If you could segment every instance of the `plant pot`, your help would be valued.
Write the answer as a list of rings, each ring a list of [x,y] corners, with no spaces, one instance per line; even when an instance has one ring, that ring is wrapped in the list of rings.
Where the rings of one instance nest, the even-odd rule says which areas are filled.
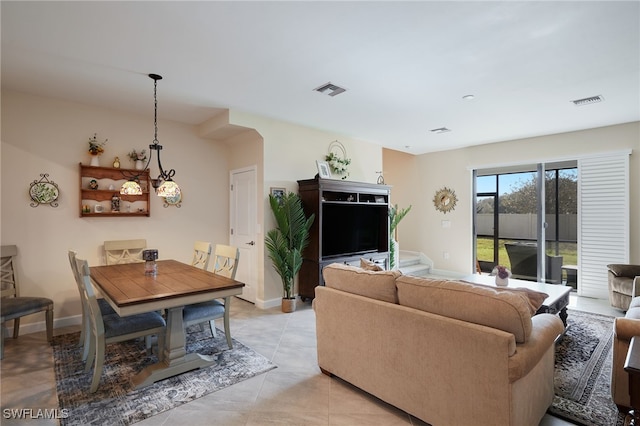
[[[136,160],[135,163],[135,169],[138,170],[143,170],[144,168],[144,162],[141,160]]]
[[[508,286],[509,280],[509,278],[501,278],[498,276],[495,277],[495,282],[496,286],[500,286],[505,287],[503,286]]]
[[[90,165],[92,166],[96,166],[96,167],[100,165],[99,162],[99,155],[91,155],[91,160]]]
[[[296,299],[294,298],[288,299],[290,298],[282,298],[282,302],[281,307],[283,313],[291,313],[295,311],[296,309]]]

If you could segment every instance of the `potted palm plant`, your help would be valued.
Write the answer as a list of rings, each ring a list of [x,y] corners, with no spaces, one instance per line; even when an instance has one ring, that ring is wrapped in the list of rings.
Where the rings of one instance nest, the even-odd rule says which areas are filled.
[[[282,280],[283,291],[282,306],[282,312],[291,312],[295,311],[294,280],[302,265],[302,253],[309,241],[309,230],[315,218],[313,213],[308,219],[304,213],[301,200],[297,194],[290,192],[278,197],[269,194],[270,206],[275,218],[277,227],[268,231],[265,240],[265,244],[274,268]]]
[[[398,209],[397,205],[389,207],[389,218],[390,222],[389,231],[390,255],[390,270],[399,267],[399,244],[397,240],[396,229],[401,220],[408,214],[411,209],[411,204],[408,208]]]

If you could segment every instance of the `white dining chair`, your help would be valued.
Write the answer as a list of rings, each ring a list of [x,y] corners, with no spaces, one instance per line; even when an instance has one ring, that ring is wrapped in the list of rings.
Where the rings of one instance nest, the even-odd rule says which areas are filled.
[[[90,314],[86,305],[81,284],[82,280],[79,274],[76,261],[77,253],[75,250],[68,250],[68,256],[73,275],[79,291],[82,311],[82,323],[78,346],[83,348],[82,360],[86,361],[89,351],[90,346],[89,341],[91,333]],[[113,314],[115,312],[109,303],[103,298],[97,298],[98,307],[103,315]]]
[[[185,306],[183,310],[183,321],[185,328],[191,325],[204,323],[208,321],[213,337],[217,336],[216,335],[215,319],[224,318],[224,326],[228,347],[232,350],[232,341],[230,331],[229,316],[231,296],[224,297],[224,302],[217,299],[209,301]],[[214,263],[213,272],[231,279],[235,279],[239,258],[239,250],[235,247],[217,244],[215,249],[214,256]]]
[[[106,265],[122,264],[127,263],[138,263],[143,262],[142,253],[147,247],[146,239],[135,239],[131,240],[114,240],[104,241],[104,246]]]
[[[76,257],[76,266],[80,280],[78,284],[82,289],[82,296],[86,305],[90,326],[89,352],[85,368],[86,373],[94,364],[94,370],[89,392],[93,393],[97,390],[103,370],[106,345],[152,335],[157,335],[158,343],[158,358],[160,363],[163,359],[163,352],[166,329],[166,322],[159,313],[155,312],[142,313],[121,318],[117,313],[103,315],[99,308],[94,289],[91,283],[89,267],[87,261]]]

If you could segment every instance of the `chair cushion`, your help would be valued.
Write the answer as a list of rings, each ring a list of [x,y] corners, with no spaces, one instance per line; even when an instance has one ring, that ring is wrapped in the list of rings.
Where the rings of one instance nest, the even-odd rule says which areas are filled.
[[[165,327],[166,323],[162,316],[156,312],[150,312],[124,317],[120,317],[117,313],[103,315],[103,320],[105,331],[105,338],[134,333],[154,328]]]
[[[101,298],[96,300],[98,301],[97,302],[100,310],[103,315],[116,313],[115,312],[114,310],[111,306],[105,299]]]
[[[190,322],[202,319],[203,320],[223,317],[225,310],[225,306],[221,301],[217,300],[208,301],[185,306],[183,310],[183,320],[186,322]]]
[[[42,297],[6,297],[1,299],[0,300],[0,307],[2,322],[14,319],[23,316],[39,312],[53,307],[53,301],[50,299]]]
[[[402,275],[399,271],[368,271],[360,268],[339,263],[333,263],[323,268],[323,276],[327,287],[379,300],[397,304],[398,300],[395,282],[396,278]]]

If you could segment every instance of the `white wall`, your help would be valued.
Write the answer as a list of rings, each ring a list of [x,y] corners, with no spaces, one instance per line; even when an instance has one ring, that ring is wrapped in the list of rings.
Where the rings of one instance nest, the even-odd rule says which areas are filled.
[[[476,168],[525,163],[549,162],[555,159],[575,159],[580,156],[624,150],[633,150],[630,160],[630,262],[640,264],[640,122],[620,125],[472,147],[417,156],[412,164],[396,153],[385,151],[384,164],[389,183],[397,187],[414,188],[413,191],[395,191],[393,199],[402,206],[414,204],[412,211],[399,226],[401,249],[421,251],[434,260],[436,268],[468,273],[473,272],[472,221],[472,184],[471,169]],[[454,211],[445,214],[435,210],[433,203],[434,192],[444,186],[454,189],[458,197],[458,203]],[[447,229],[442,227],[442,220],[448,220],[451,226]],[[442,252],[449,252],[449,260],[443,258]],[[407,172],[407,167],[414,167],[414,173]]]
[[[54,299],[55,320],[80,315],[79,295],[67,259],[67,249],[75,249],[92,264],[103,264],[102,244],[104,240],[146,238],[149,247],[158,248],[160,256],[191,262],[194,240],[228,242],[228,146],[197,137],[192,127],[174,122],[159,120],[159,139],[164,148],[162,152],[163,166],[176,169],[175,179],[184,191],[182,207],[163,208],[161,199],[152,194],[150,217],[129,217],[79,218],[79,163],[89,164],[87,139],[97,132],[100,140],[107,138],[106,152],[101,156],[101,165],[110,166],[115,156],[119,156],[123,167],[131,167],[126,155],[132,148],[143,149],[153,141],[153,111],[143,111],[139,116],[90,106],[12,92],[2,91],[1,187],[0,234],[2,244],[16,244],[19,250],[18,263],[23,295],[41,295]],[[30,183],[40,178],[40,173],[46,173],[60,188],[59,208],[43,205],[32,209],[28,192]],[[28,316],[22,321],[26,324],[43,320],[37,316]],[[151,167],[152,175],[159,173],[155,159]]]
[[[344,145],[348,156],[351,160],[349,180],[375,183],[377,178],[376,171],[382,170],[382,147],[336,134],[240,112],[231,111],[229,120],[232,124],[254,129],[262,136],[264,153],[264,180],[261,195],[264,215],[263,238],[267,231],[276,225],[268,203],[269,187],[284,187],[289,191],[298,192],[297,180],[312,179],[317,174],[316,160],[324,160],[331,142],[337,139]],[[282,295],[281,281],[264,252],[264,290],[262,303],[266,306],[279,305]]]

